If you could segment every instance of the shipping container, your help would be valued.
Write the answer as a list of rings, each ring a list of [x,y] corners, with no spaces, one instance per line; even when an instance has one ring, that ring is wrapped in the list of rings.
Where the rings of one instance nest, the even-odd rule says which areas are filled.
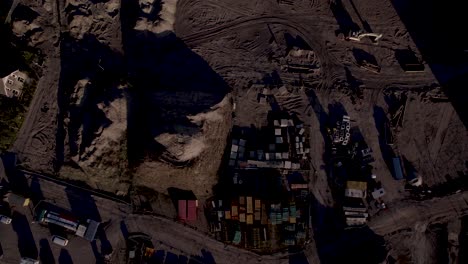
[[[275,212],[271,212],[269,218],[270,216],[270,220],[272,225],[276,225],[276,214]]]
[[[252,197],[247,197],[247,213],[249,214],[253,214],[253,202]]]
[[[255,199],[255,210],[260,210],[261,208],[261,200],[257,199]]]
[[[393,168],[394,176],[396,180],[400,180],[404,178],[403,175],[402,167],[401,165],[401,161],[399,157],[396,157],[392,159],[393,163]]]
[[[247,216],[246,220],[247,224],[253,224],[253,215],[251,214],[247,214]]]
[[[240,223],[241,222],[243,223],[246,222],[246,217],[245,213],[240,213],[239,216]]]
[[[287,208],[283,208],[282,218],[282,222],[288,222],[289,220],[289,209]]]
[[[260,232],[259,228],[253,228],[252,233],[252,247],[255,248],[259,248],[260,236]]]
[[[239,204],[245,206],[245,196],[240,196],[239,199]]]
[[[276,220],[277,224],[281,224],[282,222],[282,214],[280,211],[276,213]]]
[[[189,200],[188,202],[187,200],[187,220],[189,221],[193,221],[197,220],[197,201],[193,200]]]
[[[261,215],[260,211],[255,211],[254,216],[254,220],[256,221],[260,221],[261,219]]]
[[[246,207],[244,206],[239,206],[239,213],[246,213]]]
[[[238,206],[233,205],[231,209],[231,215],[232,219],[237,220],[238,218]]]
[[[184,220],[186,220],[187,216],[187,209],[186,200],[179,200],[178,203],[178,215],[179,219]]]

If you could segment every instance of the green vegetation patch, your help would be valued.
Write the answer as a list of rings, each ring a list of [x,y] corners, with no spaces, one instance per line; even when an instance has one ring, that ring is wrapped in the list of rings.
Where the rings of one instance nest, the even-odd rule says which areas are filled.
[[[24,120],[25,115],[31,101],[37,84],[35,80],[30,80],[30,82],[26,84],[23,89],[23,94],[21,98],[9,98],[4,96],[0,96],[0,152],[6,151],[12,145],[16,138],[16,136]]]

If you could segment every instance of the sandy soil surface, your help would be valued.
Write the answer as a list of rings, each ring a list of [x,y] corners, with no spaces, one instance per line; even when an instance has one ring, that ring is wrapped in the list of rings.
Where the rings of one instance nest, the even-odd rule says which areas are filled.
[[[168,187],[192,189],[201,201],[212,194],[231,125],[262,126],[271,106],[257,102],[258,93],[269,87],[281,108],[298,114],[310,129],[313,176],[311,186],[316,200],[326,208],[334,205],[329,188],[324,159],[324,125],[339,107],[350,116],[354,126],[374,152],[374,172],[387,191],[385,199],[390,205],[397,205],[401,199],[408,199],[403,182],[394,181],[383,151],[379,123],[392,108],[387,99],[393,95],[408,97],[402,125],[397,131],[393,151],[405,157],[418,172],[428,186],[437,186],[459,177],[465,177],[468,158],[468,132],[450,102],[430,99],[443,92],[427,63],[423,71],[408,73],[403,70],[396,55],[397,51],[411,49],[419,59],[423,58],[390,1],[266,0],[211,0],[145,1],[70,1],[22,2],[34,15],[12,15],[14,33],[49,54],[30,109],[13,149],[18,153],[20,164],[33,170],[55,174],[60,177],[84,181],[93,187],[124,195],[131,186],[144,186],[165,194]],[[339,34],[356,28],[383,34],[376,44],[367,39],[357,42],[342,40]],[[417,240],[431,249],[433,239],[422,234],[410,234]],[[362,66],[364,60],[379,66],[379,73]],[[381,235],[395,230],[383,230]]]

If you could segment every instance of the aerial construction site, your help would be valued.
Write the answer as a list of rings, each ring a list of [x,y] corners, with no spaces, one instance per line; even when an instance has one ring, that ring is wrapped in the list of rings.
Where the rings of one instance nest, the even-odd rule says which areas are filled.
[[[451,5],[435,1],[363,0],[15,0],[0,3],[0,58],[1,155],[3,163],[0,193],[4,198],[0,213],[2,223],[10,222],[21,243],[19,223],[31,224],[31,246],[40,250],[18,251],[5,226],[0,226],[0,252],[9,262],[20,258],[42,259],[43,239],[56,243],[58,237],[69,237],[68,254],[72,260],[89,251],[89,259],[101,263],[329,263],[468,263],[468,134],[467,95],[463,88],[468,82],[468,42],[454,39],[466,23],[463,3]],[[34,239],[52,226],[60,226],[52,238]],[[52,247],[52,261],[65,253]]]

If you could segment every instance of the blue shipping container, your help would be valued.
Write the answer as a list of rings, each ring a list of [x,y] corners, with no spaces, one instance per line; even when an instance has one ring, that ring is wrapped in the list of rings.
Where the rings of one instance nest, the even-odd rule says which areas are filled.
[[[394,158],[393,157],[393,162],[394,176],[396,180],[400,180],[403,179],[403,174],[401,164],[400,158],[398,157]]]

